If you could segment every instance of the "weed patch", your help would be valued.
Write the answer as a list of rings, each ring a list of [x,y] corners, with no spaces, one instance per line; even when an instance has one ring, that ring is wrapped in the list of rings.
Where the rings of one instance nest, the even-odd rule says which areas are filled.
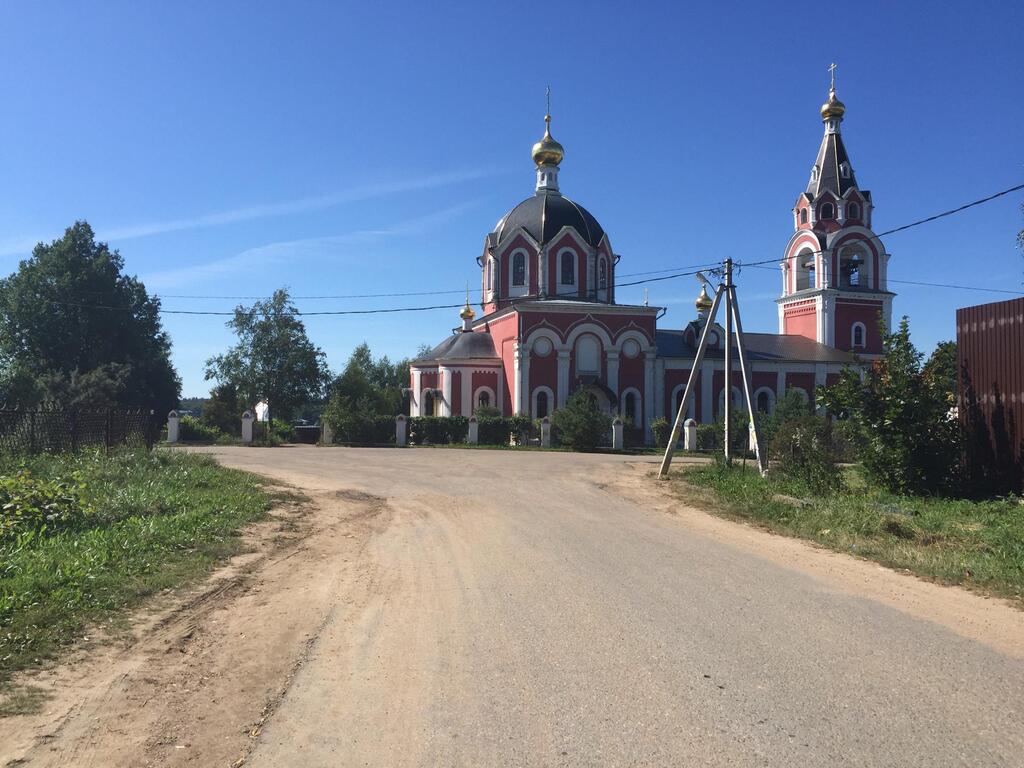
[[[869,484],[857,468],[846,468],[842,492],[820,495],[798,481],[777,474],[761,479],[755,470],[740,467],[706,466],[686,468],[676,483],[679,491],[692,501],[694,493],[714,511],[733,518],[751,521],[775,532],[811,540],[831,549],[855,554],[893,568],[906,570],[941,583],[962,585],[984,593],[1010,598],[1024,607],[1024,503],[1017,497],[988,501],[896,496]]]
[[[85,624],[112,619],[142,598],[205,572],[218,560],[240,550],[239,528],[265,514],[271,500],[251,474],[223,468],[207,457],[167,451],[106,454],[99,452],[74,456],[0,457],[0,492],[7,500],[0,544],[0,686],[13,672],[51,657],[63,646],[80,640]]]

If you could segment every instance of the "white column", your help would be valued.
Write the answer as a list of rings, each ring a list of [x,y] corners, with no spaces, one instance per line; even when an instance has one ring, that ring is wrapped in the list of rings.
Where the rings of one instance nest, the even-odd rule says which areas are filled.
[[[530,411],[530,352],[528,348],[524,347],[521,351],[520,376],[521,381],[520,388],[520,404],[516,413],[529,415]]]
[[[786,373],[784,369],[780,369],[777,373],[776,396],[776,404],[785,396],[785,381]]]
[[[413,391],[410,397],[410,415],[415,416],[422,416],[421,409],[421,370],[413,370],[412,375],[412,387]]]
[[[815,387],[822,387],[826,385],[827,377],[827,369],[826,365],[818,363],[820,364],[815,364]],[[809,393],[812,399],[812,402],[816,403],[815,393]],[[823,411],[823,406],[816,405],[816,410]]]
[[[545,247],[540,250],[538,257],[538,292],[540,296],[547,296],[547,281],[548,277],[547,260],[547,253],[548,249]]]
[[[701,401],[702,423],[713,423],[714,420],[712,407],[713,385],[713,369],[712,364],[705,362],[701,368]]]
[[[656,358],[655,362],[654,397],[654,418],[661,418],[665,417],[665,362],[663,358]]]
[[[619,351],[610,349],[606,351],[607,365],[607,372],[606,381],[608,388],[618,396],[619,392]]]
[[[644,425],[645,443],[649,443],[653,442],[653,434],[651,428],[651,422],[654,416],[654,382],[655,360],[655,352],[649,350],[645,355],[644,382]]]
[[[513,376],[512,411],[512,415],[516,415],[520,412],[523,393],[522,393],[521,370],[521,354],[520,342],[516,341],[513,345]]]
[[[472,396],[472,369],[466,368],[460,368],[461,386],[461,408],[463,416],[468,417],[472,414],[473,409]]]
[[[496,384],[496,396],[497,402],[495,405],[499,411],[500,414],[504,415],[504,400],[505,378],[505,369],[503,364],[497,369]]]
[[[453,414],[451,405],[452,399],[452,370],[444,366],[439,366],[438,372],[441,380],[442,400],[440,416],[449,417]]]
[[[597,295],[596,266],[596,256],[595,252],[587,253],[587,270],[586,274],[587,286],[587,290],[586,297],[593,296],[596,301]]]
[[[569,370],[570,350],[558,350],[557,367],[557,391],[555,395],[555,399],[558,407],[562,407],[566,404],[569,393]]]

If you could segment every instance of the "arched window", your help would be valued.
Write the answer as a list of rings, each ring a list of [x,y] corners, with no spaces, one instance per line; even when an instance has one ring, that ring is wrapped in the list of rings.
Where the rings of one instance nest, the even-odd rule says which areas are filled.
[[[840,173],[842,178],[850,178],[851,172],[851,168],[848,162],[845,161],[840,164]]]
[[[823,220],[831,220],[835,218],[835,206],[831,203],[822,203],[820,210],[820,214],[819,218]]]
[[[421,397],[421,416],[433,416],[435,409],[435,400],[432,390],[428,389],[423,389]]]
[[[591,335],[581,335],[576,344],[576,369],[577,373],[600,373],[600,344],[597,338]]]
[[[796,280],[796,291],[803,290],[812,289],[816,287],[816,278],[815,274],[816,258],[813,252],[806,250],[798,254],[796,258],[797,263]]]
[[[774,391],[767,387],[762,387],[754,393],[754,405],[756,412],[768,415],[774,413],[775,401],[775,395]]]
[[[860,215],[860,208],[858,204],[852,202],[847,205],[847,218],[854,219],[859,219]]]
[[[549,415],[548,393],[544,391],[538,391],[536,394],[536,398],[535,415],[538,419],[546,417]]]
[[[520,251],[514,254],[512,260],[512,286],[517,287],[524,286],[526,281],[526,254]]]
[[[487,268],[487,284],[488,290],[492,292],[495,291],[496,273],[495,263],[494,259],[488,259]]]
[[[598,275],[598,286],[600,290],[605,290],[607,287],[607,262],[603,257],[599,260]]]
[[[477,403],[477,407],[486,408],[490,406],[490,396],[489,392],[485,391],[481,391],[478,396]]]
[[[560,283],[563,285],[575,285],[575,253],[568,250],[562,252],[560,256]]]
[[[635,391],[627,391],[623,398],[622,416],[631,420],[633,426],[638,426],[640,422],[638,404],[640,399]]]
[[[737,409],[741,408],[743,401],[743,395],[739,388],[735,386],[731,388],[733,412],[737,412]],[[719,392],[718,405],[718,415],[724,415],[725,390],[724,388]]]
[[[799,218],[801,224],[806,224],[808,221],[808,212],[806,208],[801,209]]]
[[[868,287],[865,252],[862,247],[855,245],[844,247],[840,253],[840,286],[849,288]]]
[[[853,324],[851,331],[851,347],[855,349],[865,347],[865,327],[863,323],[857,322]]]
[[[669,421],[673,422],[677,415],[682,402],[683,395],[685,394],[685,384],[680,384],[673,390],[672,405],[672,411],[669,417]],[[691,392],[691,396],[687,405],[686,418],[695,418],[695,395]]]

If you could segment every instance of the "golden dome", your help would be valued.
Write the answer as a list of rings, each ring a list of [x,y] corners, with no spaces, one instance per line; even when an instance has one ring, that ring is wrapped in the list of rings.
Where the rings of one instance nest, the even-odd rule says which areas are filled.
[[[465,321],[472,321],[475,316],[475,311],[470,307],[469,289],[467,284],[466,297],[466,301],[464,306],[459,313],[460,318]]]
[[[821,110],[822,119],[827,120],[834,117],[841,118],[845,112],[845,105],[840,101],[838,101],[834,88],[830,90],[828,101],[822,105]]]
[[[532,158],[536,165],[559,165],[564,157],[564,149],[562,145],[551,137],[550,130],[550,114],[545,116],[546,127],[544,136],[539,142],[535,143],[532,149]]]
[[[695,302],[695,306],[698,312],[709,312],[713,304],[711,297],[707,294],[706,286],[702,284],[701,291]]]

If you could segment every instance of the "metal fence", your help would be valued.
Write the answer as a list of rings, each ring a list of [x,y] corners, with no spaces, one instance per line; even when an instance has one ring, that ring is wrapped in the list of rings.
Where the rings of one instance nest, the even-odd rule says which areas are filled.
[[[21,410],[0,409],[0,453],[66,453],[92,447],[108,448],[122,445],[152,448],[161,426],[152,411],[135,409],[67,410],[63,409]]]

